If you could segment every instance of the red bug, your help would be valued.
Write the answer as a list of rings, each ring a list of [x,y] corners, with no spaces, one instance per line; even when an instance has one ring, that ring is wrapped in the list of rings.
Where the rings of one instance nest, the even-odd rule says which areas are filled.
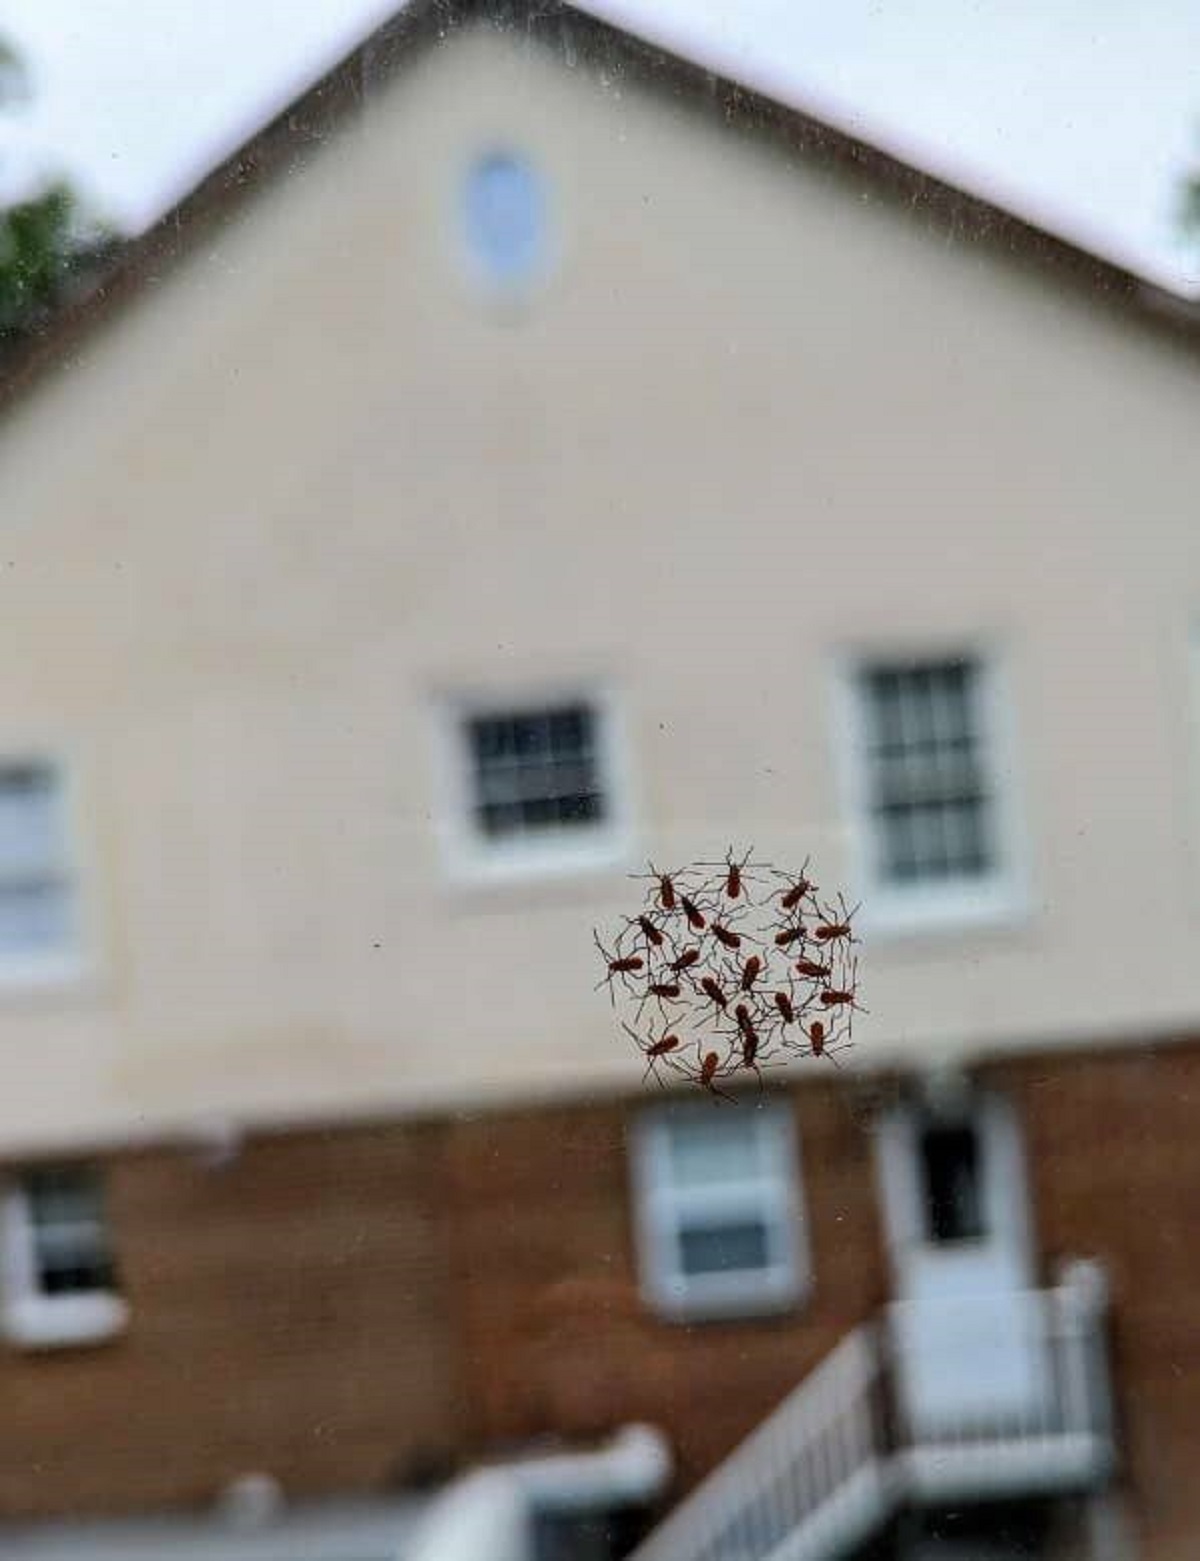
[[[664,940],[663,932],[643,913],[636,918],[636,923],[650,944],[655,947],[661,947]]]
[[[613,992],[613,978],[618,975],[623,976],[641,971],[644,967],[644,959],[638,955],[627,956],[611,955],[602,947],[598,934],[594,932],[594,940],[607,966],[607,974],[597,985],[597,989],[602,985],[608,985],[610,992],[610,998],[615,1005],[615,996]]]
[[[745,961],[740,982],[740,989],[745,992],[750,991],[762,970],[764,961],[758,956],[752,955]]]
[[[855,1011],[864,1011],[857,1002],[857,961],[853,961],[848,969],[849,980],[841,987],[828,986],[821,990],[819,997],[822,1006],[826,1008],[848,1007]]]
[[[867,1012],[857,1003],[856,965],[852,965],[850,972],[849,985],[839,988],[826,987],[820,992],[819,996],[822,1006],[827,1009],[844,1008],[849,1010],[847,1029],[847,1036],[850,1032],[853,1012]]]
[[[711,928],[712,933],[724,947],[734,950],[739,949],[742,941],[740,935],[723,926],[717,922],[713,922]]]
[[[652,998],[658,1000],[660,1012],[664,1012],[664,1003],[677,1001],[680,997],[681,987],[677,982],[652,982],[647,985],[643,998],[638,1006],[638,1014],[639,1020],[646,1003]]]
[[[813,936],[818,943],[825,944],[842,940],[853,941],[851,921],[858,908],[857,904],[853,910],[847,911],[843,900],[840,909],[840,920],[834,920],[834,913],[827,909],[823,912],[824,920],[814,928]]]
[[[716,980],[710,976],[705,976],[700,983],[701,990],[717,1007],[723,1010],[727,1008],[727,998]]]
[[[651,873],[657,880],[657,891],[660,904],[664,910],[671,911],[675,909],[677,901],[676,891],[672,875],[669,873],[659,872],[651,862],[649,865]]]
[[[735,1010],[735,1014],[742,1039],[741,1059],[744,1066],[757,1074],[761,1091],[763,1082],[761,1071],[757,1063],[757,1057],[759,1046],[759,1035],[744,1004],[739,1004]]]
[[[784,1025],[788,1025],[794,1022],[796,1017],[795,1008],[791,997],[783,991],[776,991],[773,995],[774,1002],[781,1016]]]
[[[796,962],[795,968],[801,975],[813,979],[827,979],[831,973],[831,967],[827,964],[822,964],[806,958],[802,958]]]
[[[736,861],[733,856],[733,848],[729,847],[723,864],[726,868],[724,891],[728,898],[735,899],[740,898],[744,887],[743,876],[753,853],[752,846],[740,861]]]
[[[705,917],[693,900],[686,895],[680,894],[679,901],[689,924],[693,930],[702,931],[707,925]]]
[[[806,858],[799,877],[789,882],[787,888],[780,892],[780,906],[785,911],[793,911],[806,896],[810,896],[816,888],[816,884],[807,878],[808,859]]]
[[[648,862],[649,876],[655,883],[655,889],[661,908],[666,911],[674,911],[677,901],[676,890],[673,877],[670,873],[665,873],[656,868],[652,862]],[[647,875],[632,875],[643,877]]]
[[[808,1033],[812,1054],[816,1057],[827,1056],[835,1066],[839,1066],[835,1054],[839,1047],[832,1047],[828,1044],[832,1037],[823,1022],[819,1020],[813,1020],[809,1026]]]
[[[698,1081],[700,1085],[710,1093],[733,1103],[733,1097],[716,1088],[713,1081],[720,1065],[720,1060],[717,1052],[711,1051],[703,1056]]]
[[[774,939],[775,945],[781,948],[786,948],[797,941],[803,939],[806,935],[804,927],[800,923],[778,932]]]
[[[673,974],[680,974],[696,964],[700,959],[700,949],[693,947],[684,949],[678,957],[670,962],[668,967]]]
[[[794,910],[804,898],[816,886],[803,877],[782,895],[780,902],[782,908],[786,911]]]
[[[623,1026],[647,1060],[647,1066],[643,1078],[643,1083],[652,1071],[661,1087],[665,1087],[656,1067],[657,1063],[663,1058],[676,1051],[682,1043],[679,1037],[673,1034],[665,1034],[657,1041],[645,1041],[627,1024]]]

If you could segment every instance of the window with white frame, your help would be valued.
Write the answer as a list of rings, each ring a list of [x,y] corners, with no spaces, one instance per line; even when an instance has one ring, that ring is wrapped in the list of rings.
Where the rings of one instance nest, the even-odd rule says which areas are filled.
[[[12,1180],[4,1195],[3,1286],[5,1331],[17,1342],[38,1346],[81,1343],[108,1337],[123,1326],[128,1312],[119,1295],[99,1175],[85,1166],[33,1168]]]
[[[636,1121],[631,1148],[642,1289],[656,1309],[677,1317],[744,1315],[784,1309],[803,1298],[809,1279],[798,1148],[789,1109],[772,1105],[734,1113],[676,1107],[650,1113]]]
[[[626,820],[616,779],[612,712],[607,697],[570,694],[536,701],[532,698],[485,704],[455,704],[452,714],[456,735],[452,786],[457,798],[451,844],[465,869],[486,875],[611,863],[622,851]]]
[[[1014,914],[1024,901],[1017,861],[1014,799],[1001,784],[1001,764],[1011,767],[1011,735],[1001,699],[999,670],[988,659],[975,653],[933,657],[859,661],[842,684],[849,699],[844,731],[852,762],[849,779],[867,921],[879,928],[930,925],[944,921],[984,921]]]
[[[62,779],[57,767],[43,760],[0,761],[0,965],[26,963],[71,952],[76,940],[74,886],[69,861]]]

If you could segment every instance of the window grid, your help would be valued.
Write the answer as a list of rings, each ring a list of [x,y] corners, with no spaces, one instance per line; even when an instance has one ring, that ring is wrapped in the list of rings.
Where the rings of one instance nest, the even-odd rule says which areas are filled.
[[[978,663],[968,658],[865,669],[860,676],[867,728],[866,759],[870,779],[868,805],[875,834],[879,875],[884,882],[898,885],[983,878],[996,869],[992,829],[993,798],[985,778],[983,744],[979,716],[981,676]]]
[[[474,793],[473,812],[479,832],[491,842],[553,830],[575,830],[605,823],[607,806],[602,783],[596,715],[592,708],[580,701],[538,710],[500,712],[471,716],[467,723]]]

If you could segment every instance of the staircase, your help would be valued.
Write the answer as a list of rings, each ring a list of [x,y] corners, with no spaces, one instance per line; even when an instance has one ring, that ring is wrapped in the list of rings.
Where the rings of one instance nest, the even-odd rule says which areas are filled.
[[[1103,1330],[1104,1289],[1089,1271],[1053,1290],[1022,1292],[1000,1299],[1038,1373],[1025,1400],[989,1398],[986,1391],[951,1414],[930,1415],[920,1385],[936,1358],[938,1331],[913,1329],[912,1306],[890,1306],[880,1319],[854,1329],[751,1436],[648,1537],[629,1561],[838,1561],[873,1536],[902,1505],[991,1499],[1084,1490],[1101,1482],[1112,1469],[1113,1455]],[[959,1312],[947,1315],[947,1337],[969,1338],[973,1316],[996,1316],[978,1299],[953,1303]]]

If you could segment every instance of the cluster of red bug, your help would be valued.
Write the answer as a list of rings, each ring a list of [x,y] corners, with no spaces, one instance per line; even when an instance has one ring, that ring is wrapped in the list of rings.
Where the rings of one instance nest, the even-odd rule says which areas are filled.
[[[722,863],[699,863],[677,872],[660,872],[651,862],[645,899],[637,914],[628,917],[608,949],[597,931],[593,937],[606,967],[601,982],[629,1013],[622,1026],[646,1059],[646,1076],[682,1078],[728,1100],[718,1084],[752,1072],[762,1084],[762,1067],[800,1055],[831,1058],[850,1043],[854,1013],[859,1011],[853,914],[839,894],[836,904],[822,900],[805,867],[793,876],[751,859],[751,852],[736,860],[732,848]]]

